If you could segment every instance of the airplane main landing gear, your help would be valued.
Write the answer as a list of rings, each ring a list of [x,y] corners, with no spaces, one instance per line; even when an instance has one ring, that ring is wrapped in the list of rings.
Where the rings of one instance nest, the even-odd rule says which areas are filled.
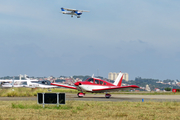
[[[105,94],[106,99],[107,98],[110,98],[111,96],[111,94]]]
[[[83,92],[77,94],[78,97],[81,97],[85,96],[85,93],[81,93]]]
[[[77,16],[77,18],[80,18],[80,16]]]
[[[70,16],[73,17],[73,15]]]

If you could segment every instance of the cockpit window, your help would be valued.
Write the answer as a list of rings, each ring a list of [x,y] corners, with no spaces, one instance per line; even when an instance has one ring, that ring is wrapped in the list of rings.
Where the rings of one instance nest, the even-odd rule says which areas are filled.
[[[23,82],[20,84],[24,85],[27,85],[27,82]]]
[[[95,84],[99,84],[99,80],[95,80]]]
[[[103,85],[103,81],[100,81],[100,85]]]
[[[94,79],[93,81],[93,78],[90,78],[88,81],[92,83],[93,83]]]
[[[31,83],[38,83],[40,81],[31,81]]]
[[[48,81],[42,81],[38,83],[41,84],[46,84],[46,85],[51,83]]]

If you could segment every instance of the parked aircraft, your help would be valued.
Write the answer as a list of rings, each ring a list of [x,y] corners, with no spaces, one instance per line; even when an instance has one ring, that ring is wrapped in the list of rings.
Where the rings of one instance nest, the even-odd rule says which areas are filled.
[[[25,87],[32,88],[47,88],[47,89],[59,87],[57,86],[51,85],[51,82],[47,80],[43,80],[45,81],[32,82],[34,81],[27,81],[27,86]]]
[[[18,78],[19,79],[15,79],[15,77],[12,78],[14,79],[0,79],[0,82],[3,83],[9,83],[7,82],[12,83],[14,81],[15,84],[17,84],[21,82],[26,82],[27,80],[34,81],[39,81],[36,79],[31,79],[26,75],[24,75],[24,77],[20,74]],[[22,77],[23,77],[23,78],[22,79]]]
[[[109,92],[123,90],[128,90],[132,89],[139,88],[138,86],[134,85],[125,86],[121,86],[122,81],[123,77],[123,73],[122,75],[121,71],[113,84],[101,79],[97,78],[89,78],[85,81],[79,82],[74,83],[74,86],[63,84],[55,83],[51,83],[51,85],[53,85],[63,87],[79,90],[77,91],[81,91],[77,94],[79,96],[77,97],[81,97],[85,96],[85,93],[83,92],[99,93],[106,93],[105,96],[106,98],[110,98],[111,96],[112,95],[107,93]]]
[[[61,10],[63,14],[71,15],[72,18],[74,15],[78,17],[76,18],[80,18],[80,14],[81,16],[83,12],[88,12],[90,11],[79,10],[73,9],[63,8],[62,6]],[[65,10],[66,10],[66,11],[65,12]]]
[[[4,79],[5,80],[1,79],[0,78],[1,86],[2,88],[6,88],[21,87],[36,88],[54,88],[59,86],[54,86],[49,84],[52,82],[45,80],[47,81],[39,81],[36,79],[31,79],[26,75],[24,75],[24,77],[22,75],[19,75],[19,79],[14,79],[14,76],[13,79],[8,80]],[[22,79],[21,79],[22,77],[24,78]]]
[[[36,80],[25,79],[27,80],[15,80],[13,79],[11,83],[9,82],[2,82],[2,83],[1,87],[3,88],[7,88],[20,87],[28,87],[27,83],[29,82],[27,81],[32,82],[38,82],[38,80],[34,79]]]

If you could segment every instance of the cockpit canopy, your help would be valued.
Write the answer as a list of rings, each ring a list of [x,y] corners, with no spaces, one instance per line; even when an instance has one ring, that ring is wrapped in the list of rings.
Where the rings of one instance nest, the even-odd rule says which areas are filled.
[[[42,81],[37,82],[40,84],[50,85],[51,83],[51,82],[47,80],[44,80]]]
[[[88,78],[90,79],[85,80],[91,83],[102,85],[107,85],[107,82],[106,82],[102,80],[93,78]]]

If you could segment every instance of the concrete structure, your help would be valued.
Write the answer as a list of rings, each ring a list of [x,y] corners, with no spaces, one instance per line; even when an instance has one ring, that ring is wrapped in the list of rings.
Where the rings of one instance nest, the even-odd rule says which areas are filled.
[[[115,80],[117,77],[119,73],[114,72],[110,72],[108,75],[108,79],[113,80]],[[128,81],[129,77],[128,73],[123,73],[123,80]]]

